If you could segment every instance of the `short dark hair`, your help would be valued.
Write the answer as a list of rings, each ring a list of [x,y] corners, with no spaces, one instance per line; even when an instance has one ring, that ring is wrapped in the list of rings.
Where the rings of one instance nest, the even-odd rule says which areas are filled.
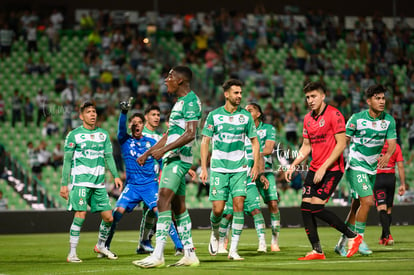
[[[161,112],[160,107],[157,105],[150,105],[145,109],[144,114],[146,115],[153,110],[155,110],[159,112]]]
[[[384,95],[387,91],[387,88],[383,85],[379,84],[375,84],[367,88],[366,92],[365,90],[365,95],[366,99],[368,99],[372,97],[377,94],[384,93]]]
[[[222,86],[222,87],[225,93],[227,91],[232,87],[230,86],[237,86],[241,87],[243,86],[243,82],[241,80],[237,79],[230,79],[226,81],[225,81]]]
[[[303,91],[305,94],[312,91],[317,90],[321,92],[326,93],[326,89],[324,85],[320,82],[316,81],[317,82],[310,81],[304,85]]]
[[[144,124],[145,122],[145,118],[143,114],[141,113],[135,113],[129,117],[128,121],[130,122],[136,117],[142,118],[141,119]]]
[[[96,106],[94,102],[90,101],[86,101],[82,103],[80,107],[80,112],[82,113],[86,108],[91,107],[95,108],[96,110]]]
[[[262,122],[264,119],[263,112],[261,106],[258,104],[254,102],[252,102],[246,105],[250,105],[254,107],[260,114],[259,120],[260,119]]]
[[[186,66],[183,66],[179,65],[181,66],[176,66],[172,68],[172,70],[178,73],[183,75],[188,81],[189,82],[191,83],[193,74],[190,68]]]

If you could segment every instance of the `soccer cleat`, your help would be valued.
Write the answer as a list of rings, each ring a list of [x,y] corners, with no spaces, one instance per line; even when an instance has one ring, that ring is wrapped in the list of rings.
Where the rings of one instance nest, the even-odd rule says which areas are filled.
[[[145,240],[140,242],[139,246],[136,251],[137,254],[148,254],[153,252],[154,250],[154,249],[151,244],[151,241],[149,240]]]
[[[219,242],[214,235],[214,233],[212,230],[211,234],[210,241],[208,249],[211,256],[213,256],[217,255],[218,248]]]
[[[230,251],[228,255],[228,259],[233,260],[243,260],[245,259],[241,257],[237,252],[238,251]]]
[[[379,244],[382,245],[384,245],[386,239],[381,237],[379,240]]]
[[[346,257],[347,256],[347,252],[344,246],[341,246],[337,244],[334,249],[334,252],[338,254],[343,257]]]
[[[175,254],[175,256],[180,256],[184,255],[184,252],[182,248],[177,248]]]
[[[359,234],[357,234],[357,236],[353,238],[349,238],[348,241],[348,251],[346,256],[349,258],[350,257],[354,255],[360,248],[360,246],[363,241],[363,237]]]
[[[271,250],[272,252],[276,252],[280,251],[279,245],[276,243],[272,243],[271,246]]]
[[[370,250],[365,242],[366,241],[362,241],[362,242],[359,247],[359,250],[358,250],[361,255],[371,255],[373,253],[372,250]]]
[[[260,243],[259,241],[259,246],[257,250],[258,252],[265,253],[267,252],[267,246],[265,242],[261,241]]]
[[[220,242],[219,243],[217,254],[228,254],[228,250],[224,247],[224,243]]]
[[[387,237],[389,238],[385,238],[383,239],[384,243],[382,243],[386,246],[392,246],[394,243],[394,241],[391,235],[391,234]]]
[[[102,254],[109,259],[114,260],[118,259],[118,256],[112,252],[107,248],[104,246],[100,246],[96,245],[94,248],[94,252],[97,253]],[[102,257],[98,255],[98,257],[99,257],[101,258]]]
[[[156,268],[163,267],[165,264],[164,257],[163,257],[160,259],[155,256],[151,254],[151,255],[141,260],[137,260],[132,262],[135,266],[143,268]]]
[[[177,266],[175,267],[183,266],[187,266],[194,267],[199,266],[200,263],[198,257],[194,255],[190,257],[186,256],[183,256],[179,261],[174,264],[168,265],[168,267],[172,267]]]
[[[317,251],[313,250],[311,252],[307,253],[305,257],[301,257],[297,259],[300,260],[325,260],[326,258],[324,254],[325,253],[318,253]]]
[[[74,263],[80,263],[82,262],[81,258],[80,260],[76,254],[74,255],[68,255],[67,260],[67,262]]]

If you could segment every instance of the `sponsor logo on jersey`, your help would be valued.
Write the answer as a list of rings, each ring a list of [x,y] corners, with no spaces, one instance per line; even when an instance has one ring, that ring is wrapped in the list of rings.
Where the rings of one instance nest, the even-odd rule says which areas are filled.
[[[85,139],[85,135],[83,134],[81,135],[80,136],[81,139]]]
[[[311,124],[310,120],[308,120],[307,125],[309,128]]]
[[[229,119],[230,122],[233,122],[233,116],[230,116]]]
[[[146,142],[146,143],[145,147],[149,149],[151,146],[150,142]]]
[[[305,129],[303,129],[303,135],[308,135],[308,131]]]
[[[361,135],[365,135],[366,133],[365,129],[364,131],[363,129],[360,133]]]
[[[349,125],[350,130],[351,129],[355,129],[355,124],[351,123]]]
[[[212,130],[213,129],[213,125],[209,124],[207,127],[208,130]]]
[[[86,143],[82,143],[81,145],[81,149],[84,149],[82,148],[86,147]]]
[[[95,138],[93,133],[92,135],[91,133],[90,138],[93,140]]]
[[[375,128],[376,128],[376,122],[374,120],[372,123],[372,127]]]
[[[68,147],[73,148],[74,148],[75,144],[72,142],[71,141],[68,145]]]

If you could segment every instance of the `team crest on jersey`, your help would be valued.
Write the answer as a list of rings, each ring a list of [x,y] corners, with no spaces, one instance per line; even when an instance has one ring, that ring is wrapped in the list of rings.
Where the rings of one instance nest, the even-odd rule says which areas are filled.
[[[106,139],[105,138],[104,134],[102,133],[99,134],[99,139],[102,140]]]
[[[369,190],[368,189],[368,185],[365,183],[362,184],[362,189],[365,191]]]
[[[325,124],[325,120],[322,118],[319,123],[319,127],[323,127]]]
[[[148,148],[148,150],[151,146],[150,142],[146,142],[146,146],[145,144],[146,148]]]
[[[80,198],[79,203],[80,206],[84,205],[85,202],[84,201],[82,198]]]
[[[213,196],[217,195],[217,191],[215,187],[214,186],[212,193]]]
[[[245,119],[243,115],[240,115],[239,117],[239,121],[240,123],[244,123],[245,121]]]
[[[386,120],[382,120],[380,125],[382,129],[386,129],[387,125],[388,124],[384,121]]]

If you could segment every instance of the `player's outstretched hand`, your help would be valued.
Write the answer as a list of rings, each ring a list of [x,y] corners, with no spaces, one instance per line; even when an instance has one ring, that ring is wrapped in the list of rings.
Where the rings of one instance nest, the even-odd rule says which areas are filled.
[[[128,101],[124,101],[120,102],[120,106],[122,113],[126,114],[131,108],[132,106],[133,101],[133,97],[130,97]]]
[[[114,179],[115,183],[115,185],[121,192],[123,188],[123,183],[121,179],[120,178],[116,178]]]
[[[192,181],[195,181],[196,177],[196,173],[193,169],[189,169],[188,173],[190,176]]]
[[[202,167],[201,172],[199,176],[200,179],[204,186],[205,185],[206,185],[208,175],[207,170],[208,169],[203,169]]]
[[[261,174],[259,178],[262,183],[264,184],[263,189],[266,190],[269,188],[269,182],[267,178],[266,179],[265,175]]]
[[[68,187],[66,186],[61,186],[60,192],[60,196],[65,199],[67,200],[68,198],[69,190],[68,192]]]

